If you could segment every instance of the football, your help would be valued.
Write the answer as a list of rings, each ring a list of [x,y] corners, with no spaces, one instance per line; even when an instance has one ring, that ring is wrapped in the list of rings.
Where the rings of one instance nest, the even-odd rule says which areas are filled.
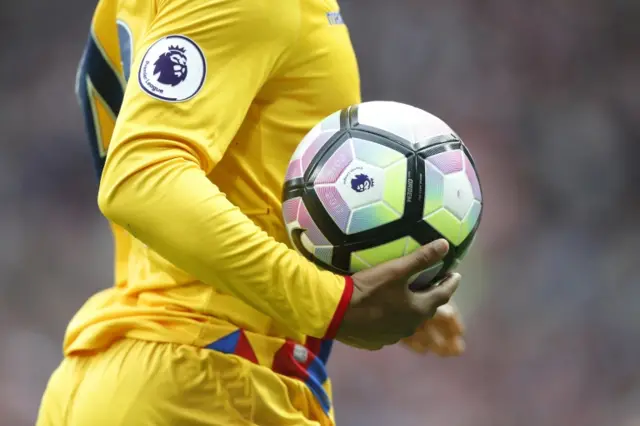
[[[292,244],[298,251],[321,267],[340,274],[350,274],[409,253],[422,245],[443,237],[450,242],[450,251],[443,261],[422,273],[420,282],[434,282],[440,279],[462,259],[472,243],[482,215],[482,194],[479,180],[472,157],[460,138],[444,121],[426,111],[398,102],[376,101],[355,105],[332,114],[315,126],[300,143],[289,164],[283,190],[283,217]]]

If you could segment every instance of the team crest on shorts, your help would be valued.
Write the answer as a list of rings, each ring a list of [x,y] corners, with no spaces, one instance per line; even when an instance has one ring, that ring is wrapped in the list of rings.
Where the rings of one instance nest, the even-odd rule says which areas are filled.
[[[206,74],[206,62],[202,51],[194,41],[187,37],[180,35],[170,35],[157,41],[149,47],[142,60],[138,73],[139,86],[152,97],[169,102],[180,102],[190,99],[199,92],[204,82]]]

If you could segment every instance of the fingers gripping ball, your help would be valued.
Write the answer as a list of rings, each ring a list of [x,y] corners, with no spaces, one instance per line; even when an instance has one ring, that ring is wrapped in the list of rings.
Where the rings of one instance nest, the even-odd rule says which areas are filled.
[[[439,238],[448,239],[451,248],[444,260],[420,274],[420,283],[438,281],[462,259],[474,238],[482,213],[482,193],[474,162],[468,150],[456,133],[440,119],[420,109],[402,103],[377,101],[359,104],[334,113],[315,126],[302,141],[290,161],[283,191],[283,214],[288,233],[295,248],[308,258],[324,268],[342,274],[349,274],[410,253],[420,246]]]

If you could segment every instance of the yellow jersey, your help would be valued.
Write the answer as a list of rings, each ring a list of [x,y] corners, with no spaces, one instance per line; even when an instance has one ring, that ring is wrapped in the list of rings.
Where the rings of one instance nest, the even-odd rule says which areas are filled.
[[[65,355],[101,351],[122,337],[194,345],[236,355],[307,382],[327,413],[330,409],[325,365],[331,348],[331,343],[351,297],[352,280],[321,270],[291,249],[282,220],[280,195],[289,158],[305,134],[325,116],[360,101],[359,78],[354,52],[336,0],[201,0],[100,0],[93,18],[91,32],[78,75],[77,88],[100,177],[99,205],[115,231],[115,285],[91,298],[72,319],[64,340]]]

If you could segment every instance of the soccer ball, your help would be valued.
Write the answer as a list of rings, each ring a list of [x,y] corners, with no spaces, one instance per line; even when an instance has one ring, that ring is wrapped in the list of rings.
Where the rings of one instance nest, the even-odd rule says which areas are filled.
[[[412,252],[420,246],[442,237],[450,242],[450,250],[445,259],[422,273],[421,282],[434,282],[442,277],[461,260],[472,242],[480,221],[482,210],[482,197],[480,184],[471,155],[456,133],[442,120],[420,109],[400,103],[377,101],[355,105],[332,114],[315,126],[300,143],[289,164],[283,190],[283,218],[293,246],[306,257],[325,269],[341,274],[350,274]]]

